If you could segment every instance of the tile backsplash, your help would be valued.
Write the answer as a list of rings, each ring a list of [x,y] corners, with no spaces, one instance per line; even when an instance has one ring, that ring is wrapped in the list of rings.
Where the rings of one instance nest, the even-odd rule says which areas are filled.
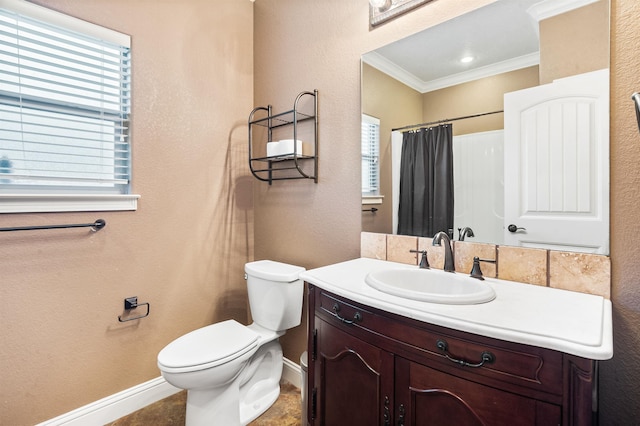
[[[470,272],[474,256],[484,259],[496,260],[495,264],[483,262],[481,265],[484,276],[535,285],[545,286],[592,294],[610,298],[611,276],[611,268],[610,257],[602,255],[496,245],[479,243],[452,241],[456,271]],[[442,247],[432,246],[430,238],[363,232],[361,232],[361,256],[415,265],[419,262],[420,256],[408,250],[427,250],[428,260],[432,268],[443,269],[444,251]]]

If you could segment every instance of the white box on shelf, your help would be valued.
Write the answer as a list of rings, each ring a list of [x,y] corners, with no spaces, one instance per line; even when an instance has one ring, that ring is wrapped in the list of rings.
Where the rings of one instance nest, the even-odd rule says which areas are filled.
[[[279,151],[281,156],[292,156],[294,152],[294,139],[285,139],[280,141]],[[295,146],[296,151],[296,155],[300,156],[303,155],[313,155],[312,151],[311,144],[306,142],[302,142],[301,140],[297,140]]]
[[[268,142],[267,145],[267,157],[272,157],[280,155],[280,142],[276,141],[274,142]]]

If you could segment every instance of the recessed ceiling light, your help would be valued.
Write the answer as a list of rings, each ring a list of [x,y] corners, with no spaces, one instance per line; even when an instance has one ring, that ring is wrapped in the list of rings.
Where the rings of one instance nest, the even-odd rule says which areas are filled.
[[[472,56],[466,56],[462,58],[461,57],[460,62],[464,63],[468,63],[474,60],[474,57]]]

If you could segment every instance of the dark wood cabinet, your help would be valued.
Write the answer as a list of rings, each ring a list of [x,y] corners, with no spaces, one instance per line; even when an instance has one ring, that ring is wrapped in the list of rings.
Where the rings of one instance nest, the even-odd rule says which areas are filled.
[[[316,389],[317,406],[320,410],[319,415],[322,420],[321,424],[332,425],[383,425],[385,417],[391,419],[390,410],[394,388],[393,381],[393,372],[394,364],[393,355],[346,333],[320,319],[316,324],[318,349],[315,362],[320,372]]]
[[[596,362],[552,350],[498,340],[429,324],[366,306],[309,285],[309,315],[308,424],[333,426],[412,425],[586,425],[593,424],[596,393],[595,378]]]
[[[561,409],[558,405],[544,402],[452,375],[424,365],[400,358],[396,360],[397,367],[396,384],[397,400],[406,402],[405,425],[440,426],[455,424],[460,426],[501,425],[519,426],[532,425],[561,425]]]

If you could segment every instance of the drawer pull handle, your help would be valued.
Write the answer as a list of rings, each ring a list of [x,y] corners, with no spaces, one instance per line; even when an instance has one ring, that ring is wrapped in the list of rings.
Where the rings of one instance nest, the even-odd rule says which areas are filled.
[[[340,307],[336,302],[333,306],[334,315],[341,321],[346,324],[353,324],[362,320],[362,315],[358,312],[355,313],[352,320],[347,319],[339,315]]]
[[[446,341],[439,338],[436,343],[437,348],[441,351],[446,358],[453,362],[462,366],[477,368],[482,367],[485,363],[488,364],[494,363],[496,358],[494,354],[485,350],[481,354],[481,361],[478,363],[472,363],[462,360],[454,358],[449,354],[448,349],[448,345]]]

